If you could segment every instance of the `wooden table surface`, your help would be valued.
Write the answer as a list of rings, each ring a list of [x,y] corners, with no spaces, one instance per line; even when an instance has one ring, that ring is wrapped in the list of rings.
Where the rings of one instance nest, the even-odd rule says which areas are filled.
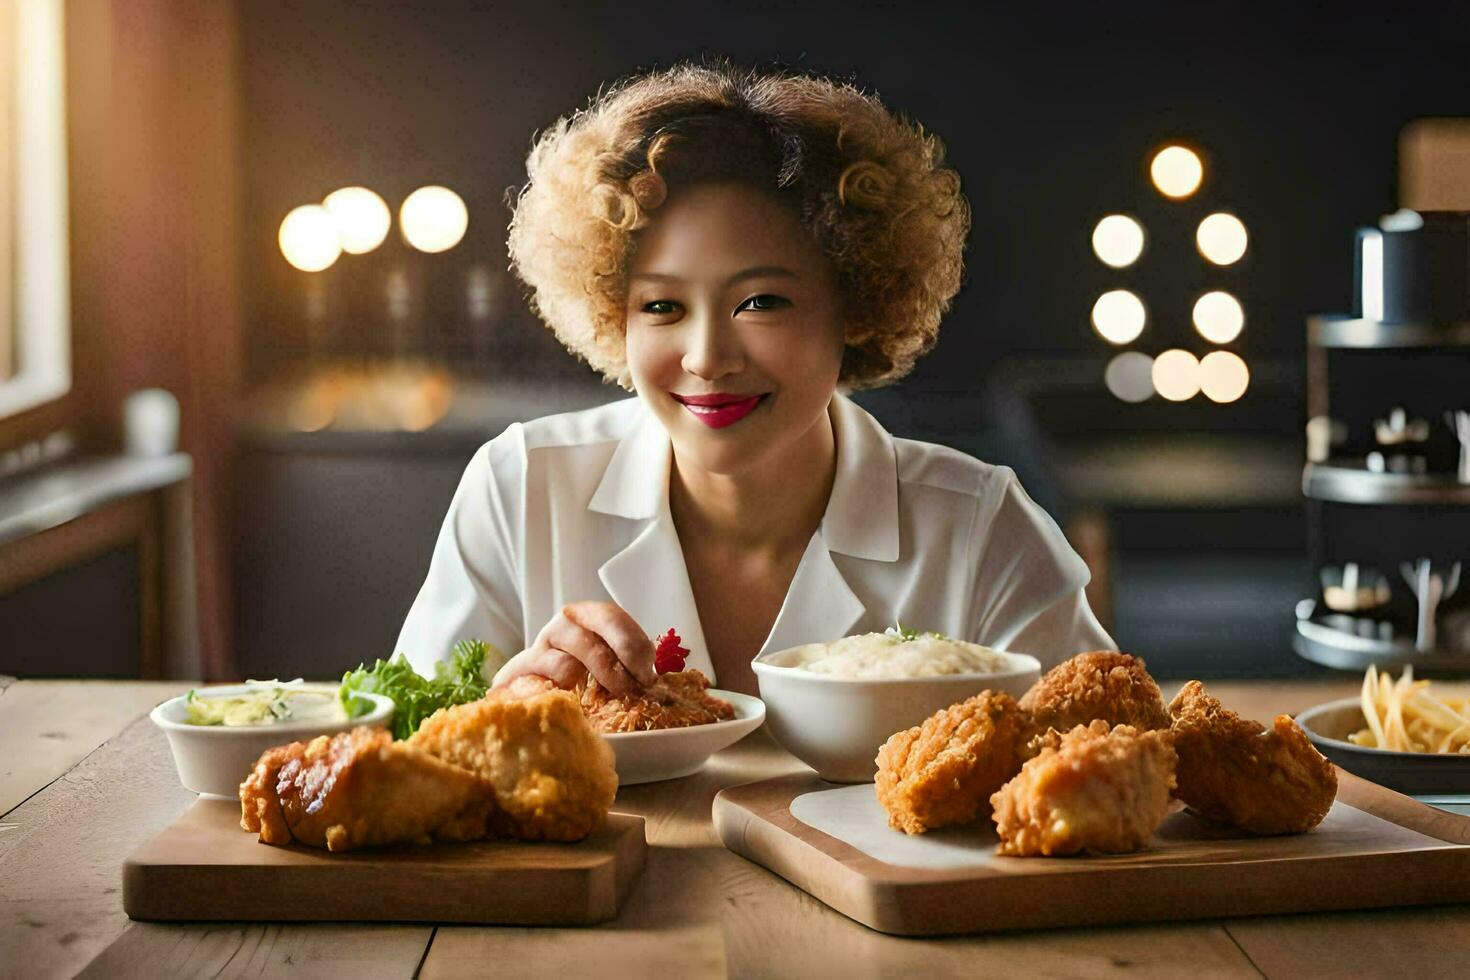
[[[723,849],[710,822],[711,799],[723,787],[803,769],[760,731],[718,755],[695,777],[620,790],[615,808],[645,816],[650,847],[647,869],[617,920],[596,929],[350,924],[155,924],[130,922],[121,909],[120,870],[126,854],[175,819],[194,797],[179,785],[164,738],[144,717],[151,705],[189,686],[178,683],[0,680],[0,975],[35,977],[287,976],[336,977],[581,976],[654,978],[804,976],[1096,976],[1450,976],[1464,970],[1470,950],[1470,906],[1254,918],[1102,929],[1073,929],[921,940],[885,936],[847,919],[761,868]],[[1338,677],[1327,681],[1212,684],[1225,702],[1258,719],[1354,693],[1358,681]]]

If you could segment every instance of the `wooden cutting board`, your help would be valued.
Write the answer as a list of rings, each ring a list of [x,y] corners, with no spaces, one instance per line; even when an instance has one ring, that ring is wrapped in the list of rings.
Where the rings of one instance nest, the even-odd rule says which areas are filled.
[[[913,839],[888,828],[870,785],[839,787],[811,774],[788,776],[725,789],[714,800],[714,823],[727,848],[772,870],[836,910],[876,930],[897,935],[927,935],[1470,901],[1470,818],[1441,812],[1339,770],[1339,800],[1323,825],[1306,835],[1257,839],[1226,830],[1181,811],[1167,818],[1150,850],[1135,855],[1020,858],[997,856],[994,828],[987,823],[938,831]]]
[[[612,812],[602,830],[575,844],[487,841],[332,853],[307,847],[265,845],[239,827],[240,807],[237,802],[201,799],[192,804],[177,821],[133,853],[123,865],[123,905],[130,918],[148,920],[317,921],[407,921],[534,925],[579,925],[604,921],[615,916],[645,865],[644,818]]]

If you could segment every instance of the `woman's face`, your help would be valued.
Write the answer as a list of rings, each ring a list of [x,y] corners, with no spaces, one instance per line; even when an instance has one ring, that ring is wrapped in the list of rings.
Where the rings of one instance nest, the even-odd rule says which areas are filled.
[[[715,473],[732,474],[797,446],[821,422],[837,383],[844,349],[841,303],[833,269],[791,209],[773,194],[741,183],[699,184],[673,192],[641,233],[631,269],[627,308],[626,351],[634,386],[668,431],[680,461]]]

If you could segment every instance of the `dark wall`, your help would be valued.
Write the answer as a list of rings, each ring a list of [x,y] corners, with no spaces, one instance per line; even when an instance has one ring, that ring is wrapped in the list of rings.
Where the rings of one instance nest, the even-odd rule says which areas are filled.
[[[337,343],[386,351],[434,349],[456,352],[486,374],[515,370],[585,376],[545,342],[507,281],[493,327],[468,327],[447,299],[474,262],[504,274],[504,192],[523,180],[523,157],[533,132],[586,101],[603,82],[633,70],[716,52],[748,62],[775,59],[852,78],[944,137],[975,208],[969,279],[942,333],[938,355],[921,362],[913,385],[970,388],[1006,355],[1042,352],[1105,355],[1087,320],[1097,291],[1130,282],[1143,291],[1153,311],[1154,351],[1188,341],[1189,299],[1208,282],[1235,288],[1247,307],[1247,329],[1236,348],[1248,359],[1295,359],[1302,349],[1305,313],[1348,306],[1352,228],[1395,207],[1395,139],[1405,121],[1428,115],[1470,115],[1464,56],[1470,4],[1397,5],[1212,3],[956,4],[833,2],[568,4],[259,2],[242,4],[252,365],[257,377],[304,348],[301,278],[280,259],[273,236],[284,213],[347,183],[364,183],[396,204],[421,183],[443,182],[463,193],[472,211],[470,236],[452,255],[422,265],[428,306],[402,336],[382,326],[376,284],[386,263],[405,259],[401,244],[329,269]],[[1170,138],[1190,139],[1207,153],[1207,186],[1190,204],[1168,204],[1147,186],[1149,151]],[[1208,272],[1191,248],[1193,222],[1215,204],[1235,210],[1254,234],[1248,260],[1238,269]],[[1114,208],[1137,212],[1151,231],[1151,247],[1136,271],[1109,273],[1090,255],[1089,229]],[[1269,427],[1297,432],[1301,424],[1300,383],[1292,369],[1283,383],[1258,388]],[[1074,428],[1114,424],[1091,403],[1077,412]],[[1103,413],[1148,413],[1103,399]]]

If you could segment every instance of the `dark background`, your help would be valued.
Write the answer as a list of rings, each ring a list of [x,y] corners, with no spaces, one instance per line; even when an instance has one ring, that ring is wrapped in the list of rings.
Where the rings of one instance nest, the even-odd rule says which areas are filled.
[[[475,261],[504,270],[505,191],[520,184],[532,133],[586,102],[599,86],[626,73],[713,54],[751,63],[775,60],[853,80],[942,136],[975,208],[968,277],[934,355],[921,363],[909,385],[966,389],[1008,354],[1103,352],[1087,316],[1098,291],[1126,284],[1146,297],[1153,319],[1139,346],[1153,351],[1190,342],[1189,303],[1207,284],[1235,290],[1247,309],[1247,329],[1234,347],[1254,365],[1302,352],[1304,314],[1349,306],[1352,229],[1395,207],[1395,136],[1410,118],[1470,113],[1465,57],[1470,7],[1464,4],[1107,4],[673,3],[257,3],[244,4],[245,194],[252,368],[257,375],[299,352],[301,279],[281,261],[273,236],[284,213],[349,182],[373,187],[394,206],[416,185],[441,181],[466,197],[472,221],[465,243],[433,266],[439,282],[452,283]],[[1128,427],[1142,424],[1299,429],[1299,374],[1288,371],[1267,406],[1251,396],[1229,409],[1208,404],[1127,406],[1107,399],[1057,426]],[[471,355],[486,374],[512,370],[496,352],[526,344],[543,353],[532,369],[556,372],[555,349],[518,336],[534,328],[510,287],[492,337],[434,315],[405,344]],[[1148,184],[1150,152],[1171,139],[1185,139],[1206,154],[1205,187],[1186,203],[1169,203]],[[1240,215],[1253,235],[1248,260],[1230,269],[1207,269],[1192,247],[1193,223],[1218,204]],[[1097,219],[1114,209],[1137,214],[1150,232],[1150,247],[1134,269],[1109,271],[1092,256],[1088,236]],[[387,250],[327,270],[344,296],[365,295],[396,242]],[[335,328],[350,348],[394,350],[394,340],[361,311]]]
[[[1351,310],[1353,231],[1397,207],[1397,137],[1411,119],[1470,116],[1470,3],[974,3],[780,2],[466,3],[101,0],[74,4],[69,16],[77,373],[89,426],[111,431],[126,391],[162,385],[182,396],[184,449],[193,455],[202,657],[210,677],[326,675],[388,653],[423,576],[443,512],[468,457],[509,423],[622,396],[569,356],[531,315],[505,267],[506,192],[521,185],[532,136],[625,74],[712,56],[816,70],[855,82],[944,138],[974,210],[967,279],[931,353],[908,380],[859,398],[895,434],[944,443],[1014,469],[1109,587],[1094,603],[1123,648],[1146,655],[1159,676],[1283,675],[1313,669],[1291,652],[1296,601],[1317,593],[1318,564],[1358,560],[1395,572],[1402,560],[1470,558],[1470,509],[1303,504],[1307,314]],[[1238,403],[1121,403],[1101,383],[1112,349],[1091,330],[1088,312],[1102,290],[1133,288],[1151,312],[1137,350],[1205,349],[1188,322],[1192,299],[1208,287],[1240,297],[1248,320],[1233,348],[1250,364],[1251,388]],[[35,637],[42,661],[0,664],[15,673],[127,674],[138,670],[136,588],[127,554],[0,597],[0,635]],[[376,189],[394,211],[411,190],[431,182],[449,185],[466,199],[471,221],[464,242],[437,257],[412,252],[394,231],[382,247],[312,275],[290,268],[276,247],[279,223],[290,210],[352,183]],[[1333,354],[1330,411],[1348,423],[1356,450],[1395,403],[1435,423],[1438,453],[1452,452],[1438,410],[1466,406],[1470,366],[1462,350]],[[355,422],[310,432],[290,409],[321,382],[345,384],[371,407],[379,381],[452,386],[453,408],[426,432]],[[1172,140],[1196,147],[1207,168],[1201,191],[1182,203],[1164,200],[1147,179],[1151,153]],[[1206,265],[1192,246],[1196,221],[1217,208],[1239,214],[1252,234],[1246,259],[1224,270]],[[1136,267],[1110,271],[1091,254],[1091,228],[1112,211],[1137,215],[1150,239]],[[385,286],[397,274],[410,285],[407,316],[390,317]],[[470,283],[489,284],[489,313],[472,314]],[[1470,625],[1470,586],[1458,597]]]
[[[1470,23],[1465,5],[1117,4],[968,5],[875,3],[363,4],[255,2],[242,7],[248,370],[262,382],[323,357],[410,357],[444,363],[506,394],[463,432],[388,442],[285,436],[246,455],[242,467],[254,490],[240,505],[240,661],[260,674],[292,668],[330,648],[325,663],[384,653],[424,571],[438,522],[463,462],[479,442],[532,411],[515,396],[529,382],[575,406],[611,395],[530,316],[505,267],[506,192],[522,183],[531,136],[623,74],[709,56],[811,69],[855,81],[944,138],[975,213],[966,284],[942,328],[938,347],[905,382],[864,401],[896,433],[950,444],[1017,469],[1028,488],[1065,526],[1088,505],[1089,481],[1065,478],[1079,448],[1109,460],[1157,455],[1138,439],[1166,435],[1210,456],[1229,480],[1234,439],[1275,468],[1258,479],[1279,489],[1249,497],[1160,502],[1157,469],[1123,479],[1140,497],[1106,502],[1114,636],[1147,655],[1162,674],[1293,673],[1309,668],[1289,652],[1294,602],[1315,589],[1306,515],[1296,490],[1305,418],[1304,316],[1351,308],[1353,229],[1396,207],[1396,137],[1410,119],[1470,113],[1464,54]],[[1121,285],[1141,293],[1151,313],[1139,350],[1202,349],[1188,320],[1192,299],[1205,288],[1229,288],[1244,303],[1248,324],[1233,348],[1252,366],[1252,388],[1239,403],[1122,404],[1100,384],[1109,349],[1088,324],[1095,295]],[[396,238],[365,258],[346,256],[321,277],[329,303],[324,323],[307,328],[304,277],[281,261],[274,234],[285,212],[353,182],[375,188],[393,207],[418,185],[443,182],[465,197],[472,218],[465,242],[444,256],[417,256]],[[1174,139],[1200,149],[1207,172],[1200,193],[1170,203],[1151,187],[1146,169],[1153,151]],[[1114,210],[1137,215],[1150,235],[1143,259],[1129,270],[1108,270],[1090,252],[1092,225]],[[1192,246],[1198,218],[1220,207],[1240,215],[1252,235],[1246,260],[1226,269],[1207,266]],[[406,268],[419,292],[407,323],[388,327],[381,285],[392,267]],[[473,268],[497,283],[494,316],[473,324],[460,297]],[[1362,413],[1383,413],[1392,394],[1375,391]],[[1363,515],[1349,512],[1334,525],[1349,539]]]

